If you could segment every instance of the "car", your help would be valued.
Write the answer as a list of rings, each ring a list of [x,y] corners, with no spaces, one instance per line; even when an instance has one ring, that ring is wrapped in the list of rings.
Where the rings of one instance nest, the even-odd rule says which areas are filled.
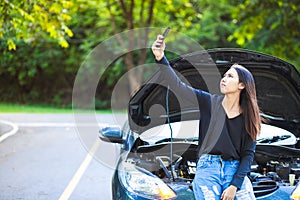
[[[128,104],[128,119],[122,128],[114,125],[104,127],[100,129],[99,134],[100,139],[107,142],[120,144],[120,159],[112,179],[112,199],[194,199],[192,184],[196,169],[198,142],[198,135],[199,111],[196,105],[189,104],[183,105],[179,102],[178,97],[163,84],[158,79],[160,71],[158,70],[131,98]],[[261,115],[266,119],[266,123],[262,124],[262,129],[257,141],[257,145],[254,159],[249,176],[257,199],[289,199],[292,192],[297,184],[300,173],[300,76],[295,66],[283,60],[270,55],[244,49],[220,48],[218,49],[198,51],[170,60],[170,65],[177,71],[183,82],[197,88],[214,93],[218,93],[218,86],[213,85],[221,79],[221,75],[234,63],[238,63],[246,67],[253,74],[256,85],[258,103],[261,110]],[[295,181],[289,181],[289,174],[295,174]]]

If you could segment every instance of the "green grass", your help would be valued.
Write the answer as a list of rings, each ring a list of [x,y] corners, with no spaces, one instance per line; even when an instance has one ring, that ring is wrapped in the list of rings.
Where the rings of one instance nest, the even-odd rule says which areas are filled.
[[[58,108],[49,106],[39,105],[26,105],[14,104],[10,104],[0,103],[0,113],[73,113],[73,112],[72,108]],[[98,110],[95,112],[102,114],[110,114],[112,113],[111,110]],[[76,112],[89,113],[94,111],[86,110],[81,110],[77,111],[76,109]]]

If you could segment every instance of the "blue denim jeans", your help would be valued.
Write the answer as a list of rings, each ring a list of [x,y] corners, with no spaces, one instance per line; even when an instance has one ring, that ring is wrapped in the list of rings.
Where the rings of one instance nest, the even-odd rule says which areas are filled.
[[[221,199],[222,192],[229,186],[234,175],[239,165],[239,160],[224,160],[218,155],[203,154],[199,159],[197,163],[196,175],[193,182],[193,189],[196,200],[217,200]],[[236,194],[235,200],[251,200],[255,199],[251,182],[246,175],[243,183],[241,187]]]

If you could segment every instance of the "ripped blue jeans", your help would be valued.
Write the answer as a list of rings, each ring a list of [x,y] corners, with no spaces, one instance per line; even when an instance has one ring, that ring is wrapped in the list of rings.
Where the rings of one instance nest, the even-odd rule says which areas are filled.
[[[229,186],[234,175],[239,165],[239,160],[224,160],[218,155],[203,154],[199,159],[197,163],[197,168],[195,177],[193,183],[193,189],[196,200],[217,200],[221,199],[221,196],[224,190]],[[235,200],[254,200],[256,199],[254,195],[252,185],[250,181],[246,175],[243,183],[241,187],[236,194]]]

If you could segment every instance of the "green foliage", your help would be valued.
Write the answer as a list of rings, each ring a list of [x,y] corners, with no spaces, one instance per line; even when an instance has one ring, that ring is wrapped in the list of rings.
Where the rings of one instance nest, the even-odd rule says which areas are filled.
[[[33,105],[15,104],[7,104],[1,103],[0,106],[0,112],[3,113],[72,113],[72,109],[70,108],[56,108],[50,107],[46,105]]]
[[[300,36],[299,32],[300,28],[300,10],[299,1],[295,0],[279,0],[257,1],[247,0],[232,9],[232,16],[238,25],[237,28],[229,38],[230,40],[235,42],[242,47],[256,50],[276,56],[280,57],[293,63],[297,66],[300,66],[300,61],[299,57],[300,51]]]
[[[68,107],[58,107],[56,108],[48,106],[50,105],[45,105],[39,104],[39,105],[19,104],[6,104],[0,103],[0,113],[45,113],[54,113],[59,114],[63,113],[70,114],[74,113],[74,112],[71,107],[67,108]],[[112,114],[112,111],[110,110],[97,110],[96,113],[99,114]],[[96,112],[94,111],[80,110],[76,110],[77,113],[81,113],[85,114],[89,113],[93,114]],[[120,114],[126,114],[126,112],[120,112]]]
[[[299,66],[300,42],[299,34],[300,10],[297,0],[273,0],[265,1],[247,0],[243,1],[229,0],[212,1],[208,0],[168,0],[164,1],[150,0],[52,0],[1,0],[0,5],[0,50],[3,54],[0,58],[0,77],[1,91],[0,101],[7,102],[46,104],[71,107],[73,83],[78,69],[92,49],[102,42],[117,34],[130,29],[148,27],[171,27],[172,31],[183,33],[198,42],[206,49],[221,47],[240,47],[268,53],[285,59]],[[116,83],[123,74],[136,66],[146,63],[153,63],[153,57],[149,49],[147,49],[127,53],[111,64],[98,83],[103,88],[99,88],[95,103],[96,108],[109,108],[111,93]],[[149,76],[148,72],[141,71],[134,77],[144,77]],[[124,41],[119,41],[118,46],[125,48],[131,44]],[[144,42],[152,43],[156,36],[149,35],[149,41]],[[167,41],[179,40],[170,34]],[[108,51],[116,48],[107,46]],[[182,44],[177,47],[184,49]],[[169,58],[176,55],[168,54]]]
[[[1,86],[0,91],[3,95],[0,96],[0,101],[5,102],[34,103],[40,103],[57,104],[58,96],[62,99],[60,105],[66,105],[70,103],[73,83],[74,79],[74,75],[79,67],[79,64],[72,63],[73,71],[65,71],[65,62],[66,62],[65,58],[71,55],[69,51],[64,51],[59,47],[52,43],[37,43],[34,48],[28,44],[21,41],[17,43],[18,47],[15,51],[9,51],[6,47],[5,43],[0,43],[0,51],[4,53],[1,58],[0,77],[0,82]]]
[[[66,39],[74,35],[67,25],[67,22],[71,20],[70,12],[74,4],[72,1],[64,0],[57,0],[53,1],[45,0],[33,0],[29,1],[23,0],[2,0],[0,4],[0,38],[3,38],[6,43],[9,50],[16,50],[17,46],[16,44],[18,40],[22,40],[28,43],[34,44],[38,43],[40,38],[47,39],[52,39],[58,42],[60,46],[66,48],[70,46]]]

